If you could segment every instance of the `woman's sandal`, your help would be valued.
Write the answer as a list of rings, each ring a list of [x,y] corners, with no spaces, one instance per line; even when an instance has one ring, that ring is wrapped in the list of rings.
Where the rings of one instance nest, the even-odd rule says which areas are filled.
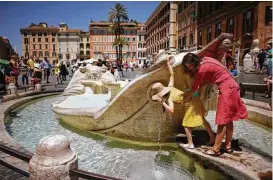
[[[223,151],[229,154],[231,154],[235,151],[231,148],[227,148],[229,149],[224,148]]]
[[[217,151],[211,150],[213,149],[209,149],[202,152],[207,155],[219,157],[221,154],[219,150]]]

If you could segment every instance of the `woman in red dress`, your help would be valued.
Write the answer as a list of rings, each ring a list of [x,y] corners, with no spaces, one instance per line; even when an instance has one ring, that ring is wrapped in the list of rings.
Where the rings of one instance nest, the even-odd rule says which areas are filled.
[[[240,89],[238,84],[235,80],[233,76],[229,73],[225,66],[215,59],[208,57],[202,57],[201,63],[198,56],[192,53],[188,53],[183,60],[188,68],[190,70],[196,75],[195,79],[193,83],[191,91],[188,95],[188,98],[185,98],[184,103],[188,100],[190,96],[199,96],[200,93],[198,91],[202,84],[206,83],[217,84],[219,92],[217,110],[216,114],[217,134],[214,146],[210,149],[204,152],[206,154],[216,156],[220,156],[220,148],[223,140],[226,136],[224,151],[228,153],[232,153],[231,143],[233,134],[233,122],[238,120],[247,118],[248,114],[247,109],[245,105],[242,101],[240,97]]]

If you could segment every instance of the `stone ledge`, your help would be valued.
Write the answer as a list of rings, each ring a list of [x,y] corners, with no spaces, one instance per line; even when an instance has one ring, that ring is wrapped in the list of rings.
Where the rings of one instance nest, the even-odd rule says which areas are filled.
[[[8,133],[6,130],[4,121],[7,116],[11,110],[18,107],[27,102],[40,98],[52,95],[56,95],[60,93],[52,93],[50,94],[40,94],[38,95],[25,97],[8,101],[1,104],[0,105],[0,143],[8,147],[10,147],[21,152],[30,155],[34,155],[26,149],[15,141]],[[18,159],[12,156],[1,151],[0,152],[0,158],[7,163],[10,164],[14,165],[20,169],[26,171],[28,171],[29,167],[28,168],[28,163]]]
[[[272,111],[267,111],[269,110],[262,109],[258,107],[251,106],[247,106],[248,112],[248,119],[254,122],[258,123],[267,127],[272,128]]]

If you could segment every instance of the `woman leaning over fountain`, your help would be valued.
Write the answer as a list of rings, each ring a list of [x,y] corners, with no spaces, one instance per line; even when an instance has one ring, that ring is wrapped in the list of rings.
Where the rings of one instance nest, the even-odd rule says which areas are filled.
[[[194,98],[190,101],[185,104],[185,113],[183,119],[182,124],[185,128],[186,135],[188,140],[188,144],[181,144],[184,148],[193,149],[194,145],[192,139],[192,128],[204,125],[210,136],[210,144],[214,143],[215,138],[209,123],[204,119],[205,109],[200,99],[201,98]],[[174,103],[181,103],[183,99],[184,92],[177,89],[173,87],[174,85],[174,73],[170,62],[173,57],[171,55],[166,62],[167,66],[170,73],[170,78],[169,82],[168,87],[164,87],[161,82],[157,82],[152,85],[152,95],[153,93],[152,100],[158,101],[168,112],[173,113],[174,109]],[[185,91],[191,87],[193,81],[193,77],[188,73],[183,73],[182,85],[182,89]]]
[[[216,115],[217,133],[216,139],[214,145],[210,150],[204,151],[205,154],[215,156],[220,156],[220,148],[223,140],[226,136],[224,151],[228,153],[232,153],[231,143],[233,134],[233,121],[247,118],[248,113],[245,105],[242,101],[240,97],[240,89],[238,84],[234,78],[222,64],[218,61],[210,57],[203,57],[201,64],[199,57],[193,53],[189,53],[183,57],[183,61],[189,70],[190,70],[194,73],[196,77],[193,83],[192,88],[182,103],[186,103],[190,98],[194,97],[198,97],[200,89],[202,83],[206,83],[217,84],[219,91],[218,102]]]

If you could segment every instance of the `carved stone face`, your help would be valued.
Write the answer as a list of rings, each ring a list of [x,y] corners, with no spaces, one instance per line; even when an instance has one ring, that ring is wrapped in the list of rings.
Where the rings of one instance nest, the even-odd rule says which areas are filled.
[[[231,41],[230,39],[226,39],[224,40],[223,40],[221,44],[218,46],[216,52],[215,50],[216,54],[216,58],[217,60],[221,60],[225,54],[230,49],[231,45]]]
[[[254,45],[252,46],[259,46],[259,41],[260,40],[257,39],[253,40],[252,44]]]

